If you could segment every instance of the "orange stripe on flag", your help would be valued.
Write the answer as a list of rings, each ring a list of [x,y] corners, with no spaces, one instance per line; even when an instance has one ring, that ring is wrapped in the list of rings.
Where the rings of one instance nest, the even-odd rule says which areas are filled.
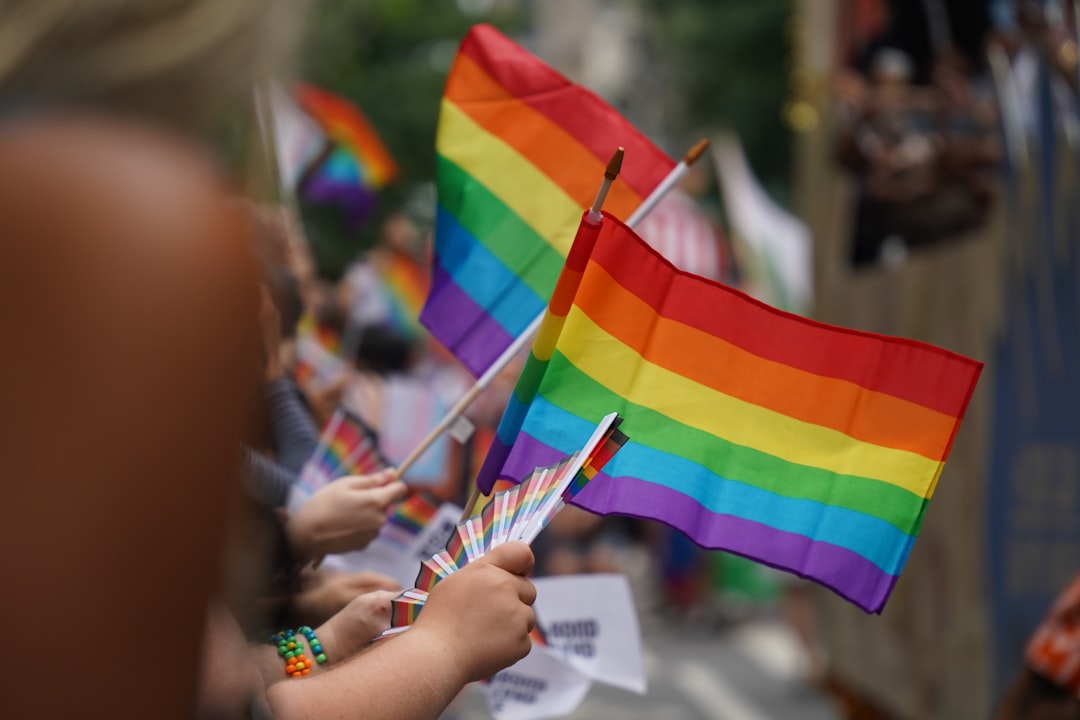
[[[445,97],[481,127],[514,149],[549,177],[571,197],[582,203],[583,210],[593,198],[597,188],[597,178],[603,175],[607,160],[598,158],[560,125],[509,93],[472,59],[465,55],[460,55],[447,82]],[[644,199],[623,181],[615,180],[604,207],[617,217],[628,217]],[[479,95],[489,99],[482,101],[468,100]],[[612,153],[617,148],[613,140]]]

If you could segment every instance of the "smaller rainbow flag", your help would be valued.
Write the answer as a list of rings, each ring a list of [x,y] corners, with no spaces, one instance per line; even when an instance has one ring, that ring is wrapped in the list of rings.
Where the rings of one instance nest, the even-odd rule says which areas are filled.
[[[306,312],[301,318],[297,327],[297,357],[293,373],[296,382],[303,387],[311,386],[322,388],[342,377],[346,370],[346,364],[342,356],[341,339],[335,331],[318,323],[312,314]]]
[[[380,273],[382,281],[382,290],[387,306],[387,323],[404,337],[416,339],[422,336],[424,329],[419,320],[420,312],[428,293],[430,285],[427,271],[409,255],[401,252],[391,252],[380,265]]]
[[[376,435],[359,417],[343,408],[339,408],[330,419],[320,436],[319,442],[314,452],[301,470],[297,484],[299,490],[310,495],[337,478],[349,475],[363,475],[377,472],[389,466],[379,451]]]
[[[388,513],[386,523],[380,531],[380,537],[402,548],[407,548],[414,539],[419,535],[438,512],[439,506],[433,499],[419,493],[410,496],[401,502],[392,507]]]
[[[353,222],[359,222],[366,218],[375,205],[378,192],[394,180],[399,172],[398,166],[365,116],[352,102],[320,88],[306,84],[299,84],[296,89],[297,101],[301,108],[319,123],[333,144],[328,155],[309,172],[303,183],[303,194],[312,201],[338,205],[347,209]]]
[[[822,583],[869,612],[880,612],[903,569],[980,373],[981,363],[927,344],[825,325],[772,308],[724,285],[676,269],[624,224],[605,213],[602,224],[583,220],[526,363],[476,483],[487,493],[498,478],[519,481],[578,445],[603,413],[618,412],[631,439],[577,497],[578,505],[600,514],[622,514],[661,521],[682,531],[704,548],[727,550]]]

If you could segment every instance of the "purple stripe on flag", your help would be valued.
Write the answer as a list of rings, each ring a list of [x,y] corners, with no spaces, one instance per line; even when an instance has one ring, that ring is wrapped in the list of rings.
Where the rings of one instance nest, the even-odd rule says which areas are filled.
[[[728,515],[711,513],[692,498],[673,489],[629,477],[611,477],[602,472],[574,499],[573,503],[600,515],[617,514],[659,521],[679,529],[704,548],[729,551],[776,568],[810,578],[824,585],[869,612],[880,612],[897,579],[854,551],[799,534],[786,532],[763,524]],[[550,465],[566,455],[522,432],[514,445],[514,451],[499,477],[517,480],[528,475],[537,466]],[[505,458],[505,448],[497,439],[487,457],[493,460],[497,452]]]
[[[420,321],[444,347],[451,351],[466,368],[476,377],[482,375],[515,339],[508,332],[469,297],[437,263],[432,272],[432,288],[420,315]]]

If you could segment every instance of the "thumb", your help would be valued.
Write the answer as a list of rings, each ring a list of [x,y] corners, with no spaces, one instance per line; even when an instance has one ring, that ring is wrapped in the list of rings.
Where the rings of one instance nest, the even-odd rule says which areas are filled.
[[[496,566],[513,574],[521,576],[527,576],[533,571],[535,559],[531,548],[523,542],[513,541],[499,546],[484,555],[474,562],[485,562]]]

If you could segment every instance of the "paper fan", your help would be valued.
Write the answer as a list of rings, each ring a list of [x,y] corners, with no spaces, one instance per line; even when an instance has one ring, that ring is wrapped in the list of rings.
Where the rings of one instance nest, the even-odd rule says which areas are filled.
[[[484,506],[457,524],[444,549],[423,562],[413,588],[402,593],[392,601],[391,628],[384,635],[399,632],[415,620],[427,599],[427,595],[438,582],[502,544],[512,541],[531,543],[567,503],[575,497],[628,439],[619,428],[621,420],[615,412],[604,418],[581,450],[553,465],[536,469],[518,485],[493,495]]]

